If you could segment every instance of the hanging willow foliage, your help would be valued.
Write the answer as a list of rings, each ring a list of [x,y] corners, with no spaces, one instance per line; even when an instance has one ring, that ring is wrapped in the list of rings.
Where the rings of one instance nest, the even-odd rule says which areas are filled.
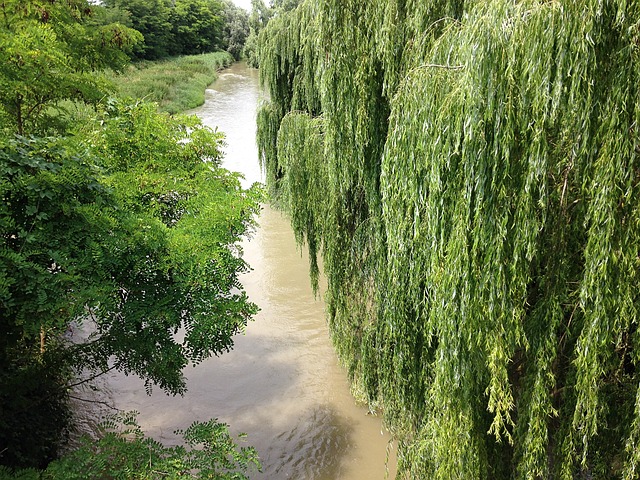
[[[298,240],[309,243],[314,281],[317,274],[316,254],[321,254],[328,283],[329,320],[334,342],[358,395],[383,412],[386,423],[399,441],[399,475],[405,478],[466,479],[507,478],[638,478],[640,474],[640,350],[638,329],[640,296],[640,0],[458,0],[325,0],[303,2],[297,9],[273,20],[260,36],[261,77],[272,98],[259,114],[259,140],[270,183],[284,196]]]

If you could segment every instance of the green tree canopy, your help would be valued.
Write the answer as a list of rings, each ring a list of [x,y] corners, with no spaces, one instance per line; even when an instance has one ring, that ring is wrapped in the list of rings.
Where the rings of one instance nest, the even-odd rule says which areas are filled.
[[[386,423],[400,441],[399,471],[409,478],[464,479],[509,478],[637,478],[640,467],[640,399],[638,359],[640,207],[639,158],[640,3],[636,1],[443,1],[379,0],[368,2],[329,0],[321,3],[305,1],[296,9],[271,20],[258,39],[261,75],[272,100],[258,114],[259,142],[271,189],[290,210],[296,235],[308,243],[313,267],[321,254],[328,281],[329,322],[337,348],[361,397],[383,412]]]
[[[216,0],[176,0],[171,15],[171,21],[174,33],[174,40],[178,54],[193,54],[213,51],[222,46],[223,24],[224,17],[223,4]]]
[[[156,105],[107,99],[108,84],[95,75],[95,70],[105,68],[121,69],[127,64],[127,54],[141,37],[138,32],[113,21],[132,19],[122,10],[94,7],[81,0],[7,1],[0,4],[0,110],[3,135],[0,139],[0,393],[0,465],[43,467],[54,459],[68,432],[68,402],[72,387],[114,369],[139,375],[150,389],[153,384],[172,394],[184,393],[183,368],[231,349],[234,334],[241,332],[258,307],[249,302],[237,277],[247,269],[236,242],[251,230],[260,197],[259,187],[243,190],[237,175],[220,168],[222,134],[202,126],[196,118],[158,114]],[[60,122],[65,99],[95,103],[95,111],[81,122]],[[219,446],[228,441],[219,424],[210,423],[199,436],[220,433],[214,443]],[[157,446],[159,462],[189,457],[184,451],[166,451]],[[233,463],[222,464],[222,470],[235,468]],[[175,467],[177,476],[188,467]],[[126,454],[126,440],[118,444]],[[227,448],[220,455],[233,455]]]
[[[144,37],[144,42],[135,48],[136,58],[153,60],[170,56],[199,54],[228,49],[229,41],[226,31],[238,27],[227,24],[236,20],[237,15],[231,15],[229,6],[221,0],[106,0],[104,5],[108,11],[119,12],[126,12],[133,28],[139,31]],[[244,37],[240,40],[244,43]]]
[[[137,58],[150,59],[158,59],[174,54],[175,50],[173,44],[174,40],[174,33],[171,18],[172,4],[171,0],[106,0],[104,3],[106,7],[128,12],[132,27],[143,35],[144,41],[137,45],[134,51]]]
[[[237,61],[241,58],[243,49],[250,31],[249,24],[249,14],[242,8],[235,6],[231,0],[224,1],[224,26],[222,42],[222,47],[232,55]]]
[[[118,23],[96,26],[89,23],[93,10],[85,0],[46,1],[42,0],[7,0],[0,4],[0,114],[0,124],[4,129],[22,134],[51,127],[51,119],[59,116],[59,111],[54,111],[61,100],[79,100],[93,104],[103,97],[108,90],[108,85],[93,72],[106,68],[121,69],[129,62],[128,54],[141,39],[138,33]]]
[[[0,235],[0,361],[2,390],[13,394],[3,398],[3,419],[0,423],[0,446],[10,464],[29,464],[30,459],[13,453],[21,444],[22,424],[31,426],[29,436],[42,431],[25,416],[35,418],[41,400],[21,379],[43,372],[97,375],[113,368],[143,377],[149,390],[154,384],[173,394],[185,392],[182,368],[231,349],[233,335],[241,331],[257,308],[248,301],[237,276],[247,268],[235,243],[251,228],[259,197],[259,190],[242,191],[237,175],[219,168],[221,134],[202,127],[195,118],[174,118],[156,113],[154,104],[128,106],[112,102],[90,131],[72,139],[14,140],[0,149],[1,188]],[[47,395],[64,397],[68,391],[64,383],[52,383]],[[85,333],[66,340],[78,327]],[[55,450],[51,437],[41,438]]]

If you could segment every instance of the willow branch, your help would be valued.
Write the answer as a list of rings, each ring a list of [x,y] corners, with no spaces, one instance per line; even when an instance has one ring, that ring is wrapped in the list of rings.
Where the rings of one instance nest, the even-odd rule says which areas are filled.
[[[415,69],[428,68],[437,68],[453,70],[461,70],[465,68],[465,66],[463,65],[455,65],[433,64],[424,64],[415,68]]]

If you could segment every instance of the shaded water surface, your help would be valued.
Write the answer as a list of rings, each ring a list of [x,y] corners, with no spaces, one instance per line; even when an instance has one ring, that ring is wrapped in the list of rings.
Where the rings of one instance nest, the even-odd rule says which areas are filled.
[[[344,370],[338,364],[329,337],[322,300],[314,298],[310,286],[306,253],[297,248],[288,220],[278,212],[264,206],[259,219],[260,226],[251,240],[243,243],[244,257],[253,270],[241,278],[249,297],[262,309],[243,334],[235,337],[235,347],[231,352],[186,370],[188,393],[183,397],[168,397],[156,388],[152,396],[147,396],[140,381],[134,377],[114,376],[111,383],[115,402],[119,408],[140,411],[139,421],[145,430],[158,439],[170,444],[176,441],[173,430],[187,427],[192,421],[216,418],[231,425],[234,432],[247,432],[247,444],[255,446],[261,458],[264,472],[253,475],[254,479],[364,480],[385,478],[385,460],[389,434],[381,432],[381,420],[366,414],[366,409],[356,406],[350,394]],[[255,144],[255,113],[258,100],[257,72],[240,63],[223,72],[207,92],[205,105],[194,111],[206,124],[224,131],[227,137],[225,168],[244,173],[247,185],[261,180]]]

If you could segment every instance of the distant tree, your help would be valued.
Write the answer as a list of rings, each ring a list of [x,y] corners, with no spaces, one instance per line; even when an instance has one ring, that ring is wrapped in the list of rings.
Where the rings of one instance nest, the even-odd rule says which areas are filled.
[[[175,54],[196,54],[214,51],[222,46],[222,36],[224,8],[222,3],[217,0],[175,0],[169,19],[173,29],[173,43],[171,51]]]
[[[246,40],[243,51],[243,55],[247,60],[248,65],[255,68],[259,68],[258,49],[258,33],[266,26],[273,15],[273,10],[266,5],[263,0],[251,0],[252,8],[249,20],[250,32]]]
[[[262,0],[251,0],[252,9],[250,15],[250,27],[258,32],[267,25],[270,19],[273,15],[273,10]]]
[[[250,32],[246,39],[245,44],[242,51],[242,55],[246,60],[248,66],[255,68],[259,68],[259,62],[257,53],[258,51],[257,44],[258,46],[258,37],[256,33],[253,29],[250,29]]]
[[[106,25],[112,23],[118,23],[129,27],[133,26],[131,15],[129,11],[119,7],[114,6],[108,7],[103,3],[99,4],[93,5],[93,14],[88,20],[88,25]]]
[[[250,31],[249,24],[249,14],[243,9],[234,5],[230,0],[226,0],[224,11],[224,25],[222,43],[222,47],[232,55],[237,61],[241,58],[243,49]]]
[[[135,53],[136,57],[142,59],[158,59],[170,56],[200,54],[225,49],[227,44],[225,40],[226,5],[220,0],[105,0],[105,5],[108,10],[127,12],[131,22],[131,26],[143,34],[145,43],[136,48]]]
[[[292,10],[298,6],[301,0],[272,0],[271,5],[273,9],[277,12],[281,12],[283,13]]]
[[[172,49],[174,44],[174,33],[171,21],[171,14],[174,0],[105,0],[104,4],[108,7],[126,11],[130,14],[132,28],[140,32],[144,38],[144,43],[137,45],[134,51],[137,58],[146,59],[157,59],[166,57],[173,53]]]

